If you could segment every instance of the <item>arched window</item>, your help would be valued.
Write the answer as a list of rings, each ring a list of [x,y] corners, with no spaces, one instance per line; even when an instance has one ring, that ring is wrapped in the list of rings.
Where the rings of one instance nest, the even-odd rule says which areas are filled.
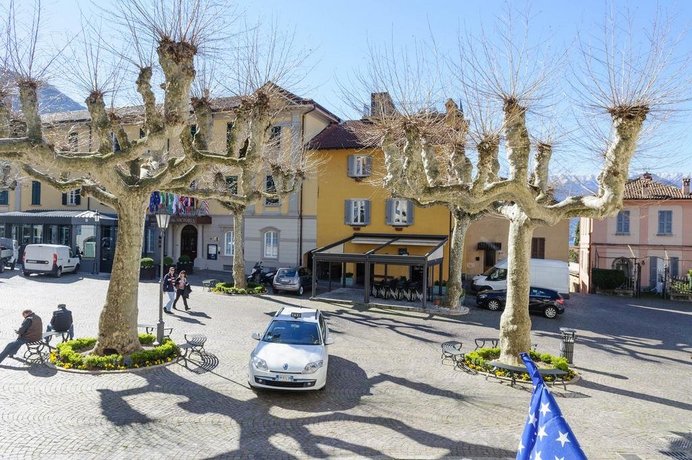
[[[233,231],[229,231],[225,233],[224,240],[224,255],[227,256],[232,256],[234,253],[234,233]]]
[[[269,258],[274,259],[278,258],[278,244],[279,246],[278,237],[278,232],[274,230],[270,230],[265,232],[264,231],[263,244],[263,253],[265,258]]]
[[[626,277],[629,278],[632,276],[632,265],[630,259],[623,257],[621,257],[614,260],[612,266],[613,269],[623,271]]]

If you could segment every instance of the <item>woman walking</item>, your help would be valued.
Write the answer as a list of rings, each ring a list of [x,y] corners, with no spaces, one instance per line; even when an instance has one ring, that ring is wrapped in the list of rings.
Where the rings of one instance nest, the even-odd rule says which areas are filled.
[[[190,310],[190,309],[187,303],[187,299],[189,295],[190,289],[185,270],[181,270],[178,276],[175,281],[176,293],[175,299],[173,303],[173,308],[177,310],[176,305],[178,300],[182,297],[185,306],[185,310]]]

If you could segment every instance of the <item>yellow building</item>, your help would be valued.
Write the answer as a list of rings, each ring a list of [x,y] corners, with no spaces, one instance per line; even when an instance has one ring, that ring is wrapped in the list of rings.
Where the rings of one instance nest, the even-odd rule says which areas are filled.
[[[432,286],[435,281],[447,280],[449,271],[449,249],[447,241],[451,235],[452,221],[448,208],[444,206],[419,207],[409,200],[394,197],[383,187],[384,159],[381,149],[368,144],[352,128],[361,121],[349,121],[342,124],[330,126],[313,139],[309,146],[323,164],[318,177],[317,219],[317,250],[314,255],[320,263],[315,265],[318,277],[337,279],[343,284],[350,283],[351,274],[355,285],[364,285],[367,277],[374,283],[383,278],[401,277]],[[471,225],[466,236],[463,263],[465,277],[481,273],[506,256],[509,222],[500,216],[487,216]],[[535,229],[531,257],[568,260],[568,242],[569,222],[565,221],[553,227]],[[414,259],[416,265],[405,259]],[[369,254],[368,259],[360,256],[364,254]]]

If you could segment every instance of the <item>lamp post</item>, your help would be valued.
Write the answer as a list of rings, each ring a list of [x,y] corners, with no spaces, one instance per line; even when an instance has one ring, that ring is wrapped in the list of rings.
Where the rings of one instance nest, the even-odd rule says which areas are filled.
[[[170,215],[160,210],[156,215],[156,219],[159,230],[160,269],[160,278],[159,301],[159,319],[157,325],[157,341],[160,345],[163,341],[164,330],[163,311],[163,283],[164,275],[163,271],[164,253],[164,233],[168,227],[170,220]]]
[[[95,248],[94,255],[93,274],[99,274],[100,250],[99,225],[100,219],[100,215],[98,210],[96,210],[94,215],[95,229]]]

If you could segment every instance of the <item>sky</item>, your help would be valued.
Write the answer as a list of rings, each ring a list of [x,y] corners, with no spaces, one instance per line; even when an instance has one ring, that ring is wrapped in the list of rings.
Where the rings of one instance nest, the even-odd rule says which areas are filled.
[[[287,88],[302,96],[313,99],[344,119],[360,118],[361,114],[346,99],[341,88],[345,86],[365,101],[369,96],[365,88],[352,87],[357,74],[368,70],[370,49],[391,46],[398,48],[414,46],[433,37],[441,54],[452,56],[456,53],[459,34],[479,35],[482,29],[490,32],[507,7],[507,2],[492,0],[446,0],[406,1],[384,0],[329,2],[313,0],[238,0],[238,9],[251,23],[257,20],[276,24],[278,29],[294,36],[294,46],[306,58],[305,75],[295,87]],[[583,37],[596,36],[608,9],[619,13],[628,9],[633,19],[634,29],[637,33],[650,23],[658,8],[673,17],[674,34],[686,34],[675,50],[692,54],[692,1],[669,1],[607,2],[599,0],[566,1],[548,0],[534,0],[529,3],[511,2],[513,7],[530,5],[531,29],[546,48],[574,50],[577,33]],[[664,135],[658,135],[633,169],[647,169],[660,174],[675,173],[692,174],[692,103],[679,106],[682,110],[674,113],[673,122],[665,123]],[[48,21],[54,30],[78,30],[80,10],[88,16],[97,11],[92,2],[85,0],[44,0]],[[571,162],[568,154],[566,159],[557,165],[558,170],[581,174],[595,173],[599,160]],[[58,88],[76,100],[81,102],[85,97],[66,82],[61,82]],[[28,5],[28,1],[20,1],[19,5]]]

